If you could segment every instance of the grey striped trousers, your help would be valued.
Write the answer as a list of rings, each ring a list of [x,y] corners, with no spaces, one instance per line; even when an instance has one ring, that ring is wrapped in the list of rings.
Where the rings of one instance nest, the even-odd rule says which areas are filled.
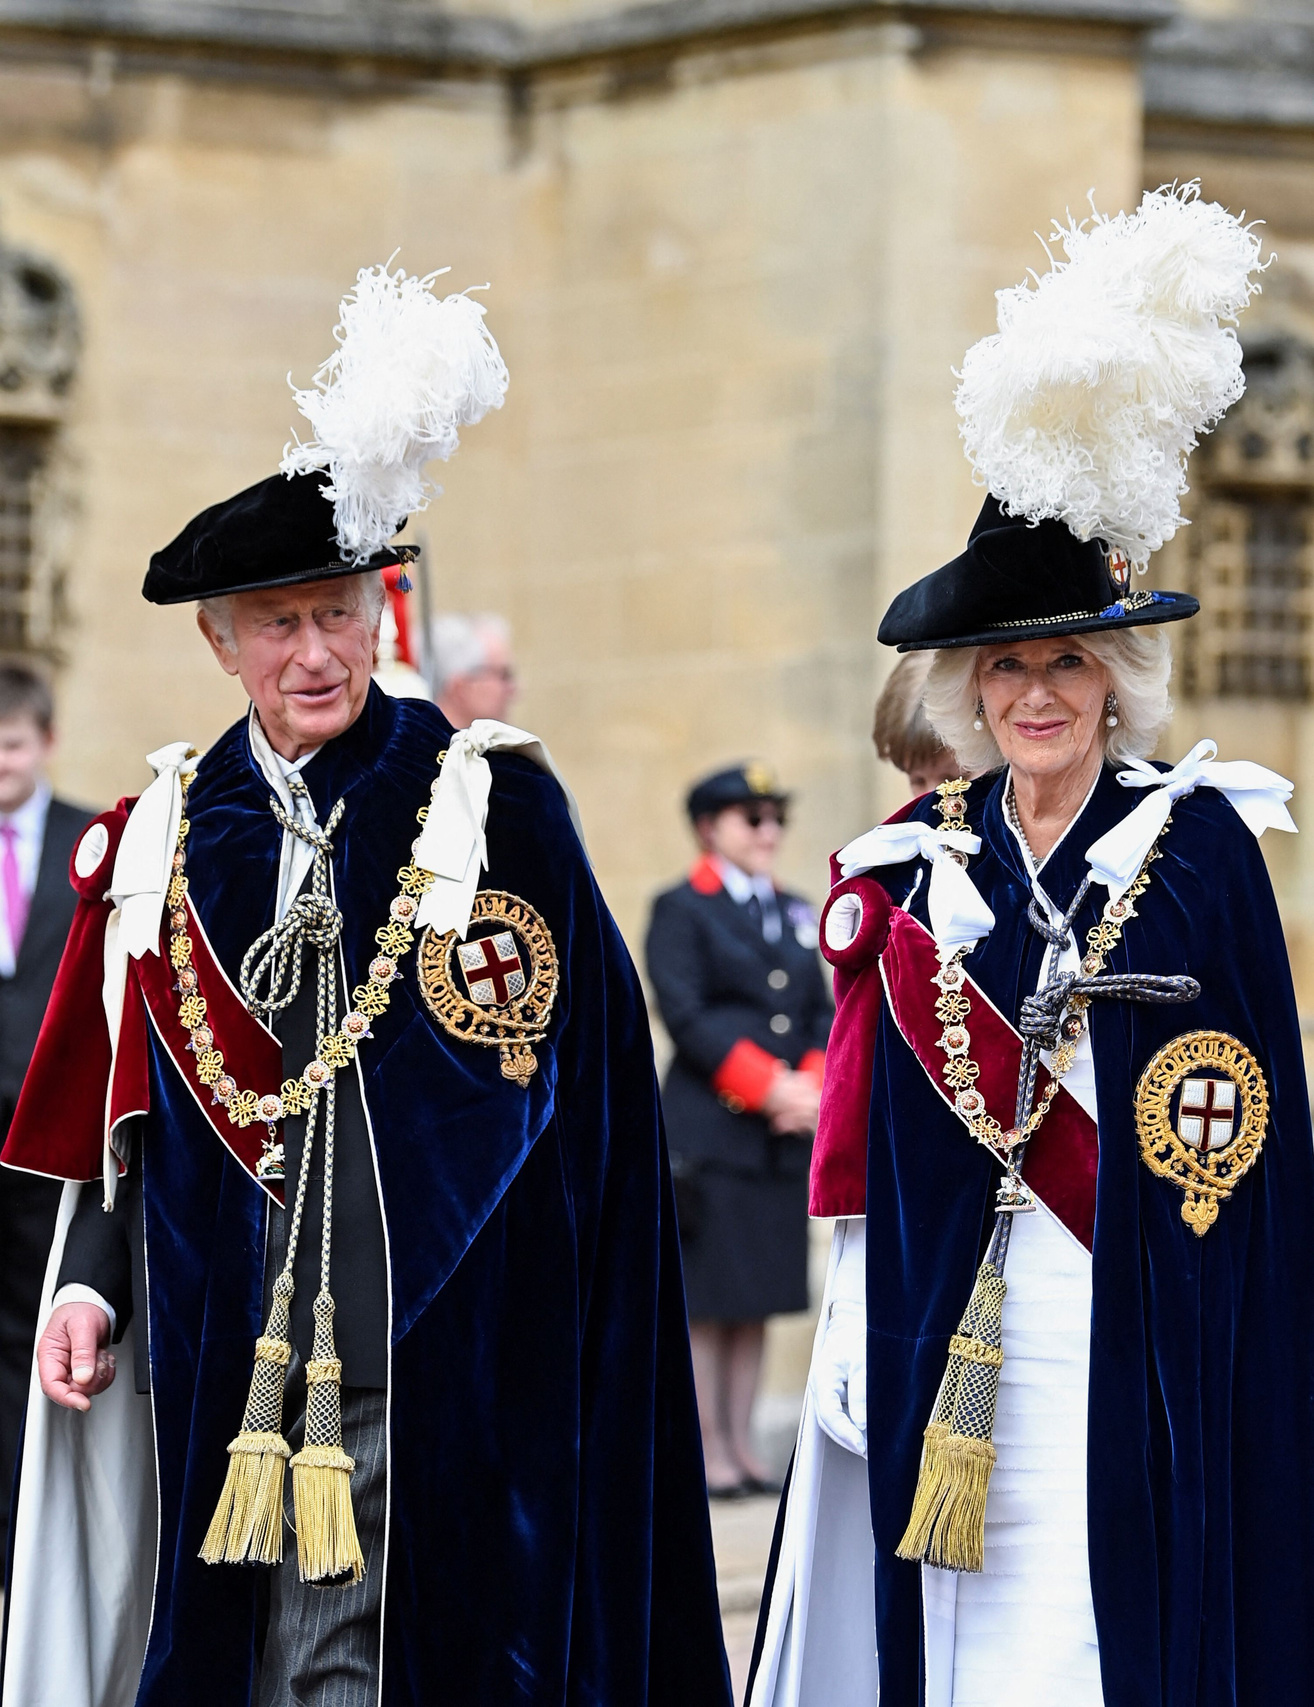
[[[360,1583],[343,1587],[307,1585],[299,1580],[295,1540],[288,1534],[284,1562],[272,1572],[269,1625],[253,1698],[255,1707],[377,1707],[386,1493],[386,1395],[380,1390],[359,1388],[342,1389],[343,1444],[357,1464],[350,1484],[366,1574]],[[295,1452],[304,1428],[304,1374],[296,1356],[289,1370],[288,1399],[302,1410],[287,1432]],[[285,1507],[289,1524],[292,1516],[291,1474],[286,1485]]]

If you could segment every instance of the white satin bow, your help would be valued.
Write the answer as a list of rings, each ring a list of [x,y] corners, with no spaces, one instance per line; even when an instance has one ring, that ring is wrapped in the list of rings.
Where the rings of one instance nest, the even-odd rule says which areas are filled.
[[[418,927],[432,925],[439,933],[454,929],[464,939],[481,870],[488,865],[485,834],[492,777],[485,754],[490,751],[519,751],[551,775],[563,790],[573,824],[583,846],[583,834],[576,801],[543,743],[532,734],[494,719],[481,719],[455,733],[431,792],[431,805],[414,853],[416,865],[435,874],[435,884],[420,901],[416,922]]]
[[[156,775],[133,807],[118,847],[109,893],[119,911],[118,951],[139,959],[147,952],[158,954],[161,924],[182,809],[181,770],[190,768],[198,750],[187,742],[174,742],[146,756]]]
[[[1133,760],[1117,776],[1123,787],[1154,789],[1123,820],[1086,850],[1094,879],[1107,885],[1113,896],[1130,886],[1164,825],[1174,802],[1203,784],[1221,791],[1257,838],[1269,827],[1294,832],[1298,829],[1285,805],[1293,793],[1293,784],[1275,772],[1250,761],[1216,761],[1217,743],[1207,739],[1198,742],[1181,762],[1165,773],[1142,759]]]
[[[928,911],[931,929],[942,958],[963,947],[970,947],[990,933],[996,919],[965,869],[950,857],[950,850],[970,855],[980,851],[980,838],[967,830],[939,830],[920,822],[911,821],[878,826],[846,845],[837,856],[845,878],[879,866],[900,864],[917,857],[929,862]]]

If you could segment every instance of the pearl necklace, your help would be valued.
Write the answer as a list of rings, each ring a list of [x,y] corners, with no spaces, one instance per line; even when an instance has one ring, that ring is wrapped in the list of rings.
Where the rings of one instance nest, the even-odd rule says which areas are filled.
[[[1032,864],[1034,870],[1039,871],[1040,862],[1037,858],[1022,825],[1016,799],[1014,784],[1011,777],[1005,797],[1005,813],[1010,825],[1016,833]]]

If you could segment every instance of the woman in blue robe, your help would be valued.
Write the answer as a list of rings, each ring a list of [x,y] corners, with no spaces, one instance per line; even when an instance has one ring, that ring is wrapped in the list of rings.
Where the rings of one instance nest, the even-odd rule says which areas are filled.
[[[923,703],[934,726],[978,780],[947,784],[841,851],[822,925],[823,950],[837,969],[837,1009],[813,1171],[812,1212],[839,1218],[806,1406],[759,1633],[751,1707],[928,1707],[1249,1707],[1301,1695],[1314,1658],[1314,1371],[1308,1327],[1314,1307],[1314,1156],[1299,1025],[1279,917],[1256,837],[1267,827],[1290,829],[1289,784],[1257,765],[1217,762],[1207,741],[1171,770],[1145,762],[1169,721],[1167,623],[1195,614],[1188,594],[1132,590],[1148,509],[1174,517],[1182,444],[1134,519],[1111,472],[1123,447],[1089,429],[1081,472],[1107,488],[1097,527],[1035,501],[1036,467],[1078,408],[1045,416],[1032,365],[1005,410],[1007,371],[983,403],[970,355],[959,406],[990,491],[964,554],[896,597],[879,631],[884,643],[934,652]],[[1165,219],[1189,249],[1200,235],[1193,197],[1153,196],[1123,228],[1136,270]],[[1147,375],[1142,416],[1122,415],[1120,433],[1164,437],[1174,418]],[[1226,367],[1227,334],[1198,320],[1198,304],[1176,320]],[[1014,323],[1005,315],[988,356],[1024,369],[1035,348],[1008,350]],[[1239,374],[1199,413],[1214,417],[1239,389]],[[1209,230],[1241,243],[1240,229],[1215,208]],[[1114,361],[1090,390],[1122,384]],[[1074,241],[1068,276],[1087,253]]]

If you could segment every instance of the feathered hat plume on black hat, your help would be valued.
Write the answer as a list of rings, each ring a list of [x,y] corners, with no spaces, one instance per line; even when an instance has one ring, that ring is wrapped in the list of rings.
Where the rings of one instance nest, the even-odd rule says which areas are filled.
[[[878,638],[902,651],[983,644],[1176,620],[1196,613],[1198,602],[1187,594],[1131,589],[1131,577],[1180,526],[1187,455],[1244,391],[1240,343],[1229,325],[1259,288],[1260,242],[1251,226],[1201,196],[1194,183],[1147,192],[1136,212],[1055,226],[1049,241],[1065,255],[1043,275],[998,293],[998,330],[967,351],[956,396],[961,431],[976,478],[988,494],[964,553],[895,597],[882,622]]]
[[[440,273],[417,277],[382,266],[362,269],[341,306],[335,349],[308,387],[293,393],[313,436],[287,445],[279,473],[202,512],[152,558],[142,594],[154,603],[172,603],[332,577],[395,565],[415,554],[390,542],[412,513],[423,510],[439,490],[423,475],[427,462],[448,459],[458,447],[459,430],[501,406],[509,380],[506,367],[484,320],[484,307],[465,292],[438,298],[432,288]]]

